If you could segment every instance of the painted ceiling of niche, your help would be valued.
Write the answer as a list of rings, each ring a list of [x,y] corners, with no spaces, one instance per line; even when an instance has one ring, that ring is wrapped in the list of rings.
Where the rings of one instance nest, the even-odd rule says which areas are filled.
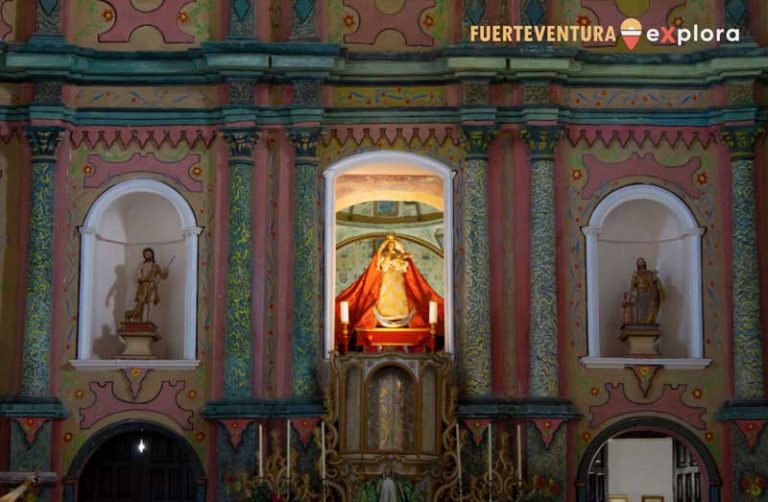
[[[351,206],[375,200],[382,201],[413,201],[429,205],[440,211],[444,210],[443,193],[443,182],[439,177],[431,175],[415,174],[346,174],[336,178],[336,210],[342,210]]]

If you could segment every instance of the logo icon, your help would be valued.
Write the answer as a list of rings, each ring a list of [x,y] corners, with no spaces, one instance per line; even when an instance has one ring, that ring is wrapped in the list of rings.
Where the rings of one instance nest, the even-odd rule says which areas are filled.
[[[620,24],[620,33],[628,49],[633,50],[637,44],[642,34],[642,25],[639,20],[632,18],[627,18]]]

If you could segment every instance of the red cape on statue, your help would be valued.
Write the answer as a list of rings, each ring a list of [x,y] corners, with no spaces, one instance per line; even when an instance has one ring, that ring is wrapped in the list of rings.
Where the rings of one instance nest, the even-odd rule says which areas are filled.
[[[335,335],[336,345],[341,339],[340,302],[347,301],[349,305],[349,323],[351,332],[358,327],[365,328],[373,328],[377,326],[377,321],[371,308],[377,303],[382,280],[382,273],[377,269],[378,253],[375,253],[364,273],[347,288],[336,297],[335,304]],[[438,304],[438,317],[437,332],[440,337],[444,331],[444,299],[434,291],[418,270],[412,260],[408,258],[408,266],[404,275],[406,295],[409,303],[417,310],[407,327],[429,327],[429,302],[435,300]]]

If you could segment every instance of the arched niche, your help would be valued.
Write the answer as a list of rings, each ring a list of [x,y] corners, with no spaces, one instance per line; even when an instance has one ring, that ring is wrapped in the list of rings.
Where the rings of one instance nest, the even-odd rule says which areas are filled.
[[[596,207],[587,226],[582,228],[586,241],[588,357],[582,358],[582,362],[588,366],[622,367],[627,363],[626,346],[618,337],[622,319],[622,300],[624,292],[630,290],[630,279],[638,257],[644,257],[650,270],[656,270],[665,289],[666,297],[662,304],[658,320],[661,326],[660,358],[643,358],[644,364],[663,364],[668,367],[701,368],[710,362],[704,358],[703,341],[701,264],[701,238],[704,229],[699,227],[693,214],[683,201],[669,191],[652,185],[641,184],[624,187],[609,194]]]
[[[374,201],[397,201],[422,203],[441,211],[444,215],[441,235],[443,260],[443,291],[438,290],[445,302],[444,336],[446,352],[452,353],[454,349],[452,312],[453,308],[453,177],[455,173],[447,166],[430,158],[406,152],[390,151],[373,151],[350,156],[334,164],[324,171],[325,183],[325,351],[326,358],[334,349],[334,334],[335,318],[334,299],[336,295],[336,261],[337,235],[336,212],[353,205]]]
[[[707,446],[703,444],[697,435],[684,426],[672,420],[656,416],[633,416],[617,422],[611,425],[599,433],[587,446],[579,462],[576,478],[576,501],[581,502],[587,502],[594,499],[589,490],[589,480],[590,468],[601,450],[609,440],[623,434],[631,432],[649,432],[663,434],[680,442],[694,457],[701,470],[701,502],[719,502],[721,498],[722,480],[719,474],[717,466]]]
[[[197,502],[202,502],[206,501],[207,483],[207,477],[196,451],[182,436],[162,425],[154,422],[130,419],[117,422],[100,430],[88,438],[80,448],[71,463],[68,473],[62,480],[64,487],[63,498],[65,502],[74,502],[80,499],[78,491],[80,480],[89,462],[99,450],[110,442],[122,436],[133,436],[140,438],[145,435],[152,435],[164,438],[171,442],[178,448],[184,461],[188,463],[191,467],[195,489],[193,500]]]
[[[139,367],[169,366],[181,369],[196,366],[197,273],[198,236],[201,230],[197,225],[193,210],[182,196],[170,186],[152,179],[133,179],[118,184],[104,192],[92,205],[81,228],[81,254],[77,360],[71,362],[80,369],[126,366]],[[152,320],[157,324],[161,340],[155,349],[162,359],[128,361],[114,358],[123,347],[115,333],[124,313],[134,305],[136,270],[142,258],[142,250],[146,247],[153,247],[158,264],[165,265],[174,257],[169,277],[158,286],[162,305],[152,310]]]

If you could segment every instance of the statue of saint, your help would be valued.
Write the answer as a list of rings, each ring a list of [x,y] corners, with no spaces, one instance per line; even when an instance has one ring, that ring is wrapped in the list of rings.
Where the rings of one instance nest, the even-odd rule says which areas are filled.
[[[631,280],[631,290],[635,300],[636,318],[636,323],[641,324],[656,324],[658,314],[661,302],[664,300],[665,296],[662,284],[655,272],[647,269],[647,265],[645,259],[641,257],[637,259],[637,269],[633,274]]]
[[[148,247],[142,250],[143,261],[139,266],[137,272],[137,290],[134,299],[135,303],[135,308],[124,313],[126,322],[131,321],[145,322],[149,320],[150,311],[152,306],[156,305],[161,301],[158,292],[158,284],[160,280],[168,277],[169,270],[168,266],[163,267],[155,262],[155,254],[152,248]]]
[[[405,251],[402,245],[393,235],[388,235],[378,250],[377,268],[381,273],[382,278],[378,298],[374,307],[374,313],[380,324],[386,327],[401,327],[406,325],[415,313],[415,309],[411,309],[407,298],[404,275],[409,264],[408,260],[412,256]]]

